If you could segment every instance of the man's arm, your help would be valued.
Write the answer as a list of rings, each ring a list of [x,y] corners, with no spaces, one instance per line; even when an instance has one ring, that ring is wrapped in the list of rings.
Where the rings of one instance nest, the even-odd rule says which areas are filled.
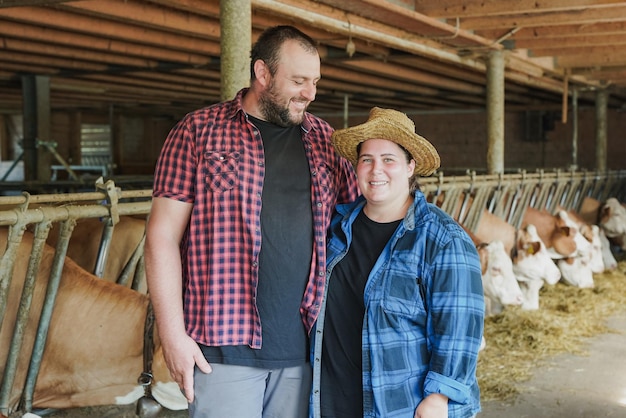
[[[196,342],[186,334],[183,315],[182,280],[182,266],[179,246],[191,214],[192,204],[165,198],[154,198],[146,232],[146,242],[144,254],[149,296],[153,305],[159,334],[166,363],[172,377],[180,386],[189,402],[193,401],[193,373],[195,364],[205,373],[210,373],[211,369]]]

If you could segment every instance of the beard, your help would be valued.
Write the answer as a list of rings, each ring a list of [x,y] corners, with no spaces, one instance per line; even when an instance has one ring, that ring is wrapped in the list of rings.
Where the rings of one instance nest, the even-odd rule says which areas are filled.
[[[304,118],[304,113],[296,115],[292,115],[288,107],[289,106],[282,106],[279,101],[279,96],[272,81],[267,90],[261,93],[259,97],[259,106],[261,112],[267,121],[282,127],[286,127],[295,126],[301,124]]]

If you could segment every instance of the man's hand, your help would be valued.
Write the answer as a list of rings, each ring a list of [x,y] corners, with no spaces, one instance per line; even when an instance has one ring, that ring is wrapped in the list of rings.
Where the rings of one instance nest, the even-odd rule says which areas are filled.
[[[207,361],[198,345],[192,338],[186,334],[182,337],[163,345],[163,352],[166,363],[172,377],[184,393],[189,403],[193,402],[194,396],[194,370],[196,365],[204,373],[211,373],[212,369],[210,365]]]

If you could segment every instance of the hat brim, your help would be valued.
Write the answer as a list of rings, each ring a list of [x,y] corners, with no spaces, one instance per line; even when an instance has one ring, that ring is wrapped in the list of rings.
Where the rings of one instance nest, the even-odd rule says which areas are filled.
[[[331,140],[337,152],[356,167],[358,158],[357,145],[370,139],[385,139],[399,144],[409,152],[416,163],[414,173],[423,176],[429,176],[440,167],[440,157],[433,145],[423,137],[413,132],[409,131],[405,125],[392,118],[387,118],[380,116],[371,119],[364,123],[353,127],[337,130],[332,135]]]

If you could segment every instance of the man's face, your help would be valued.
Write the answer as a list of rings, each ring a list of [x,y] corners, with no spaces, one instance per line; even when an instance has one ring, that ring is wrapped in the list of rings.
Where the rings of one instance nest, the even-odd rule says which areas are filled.
[[[288,126],[299,125],[303,121],[305,112],[311,102],[315,99],[316,85],[320,77],[320,59],[318,54],[307,52],[298,42],[291,40],[285,42],[281,49],[281,58],[275,72],[272,76],[266,89],[260,94],[259,101],[260,109],[266,121],[282,126]]]

